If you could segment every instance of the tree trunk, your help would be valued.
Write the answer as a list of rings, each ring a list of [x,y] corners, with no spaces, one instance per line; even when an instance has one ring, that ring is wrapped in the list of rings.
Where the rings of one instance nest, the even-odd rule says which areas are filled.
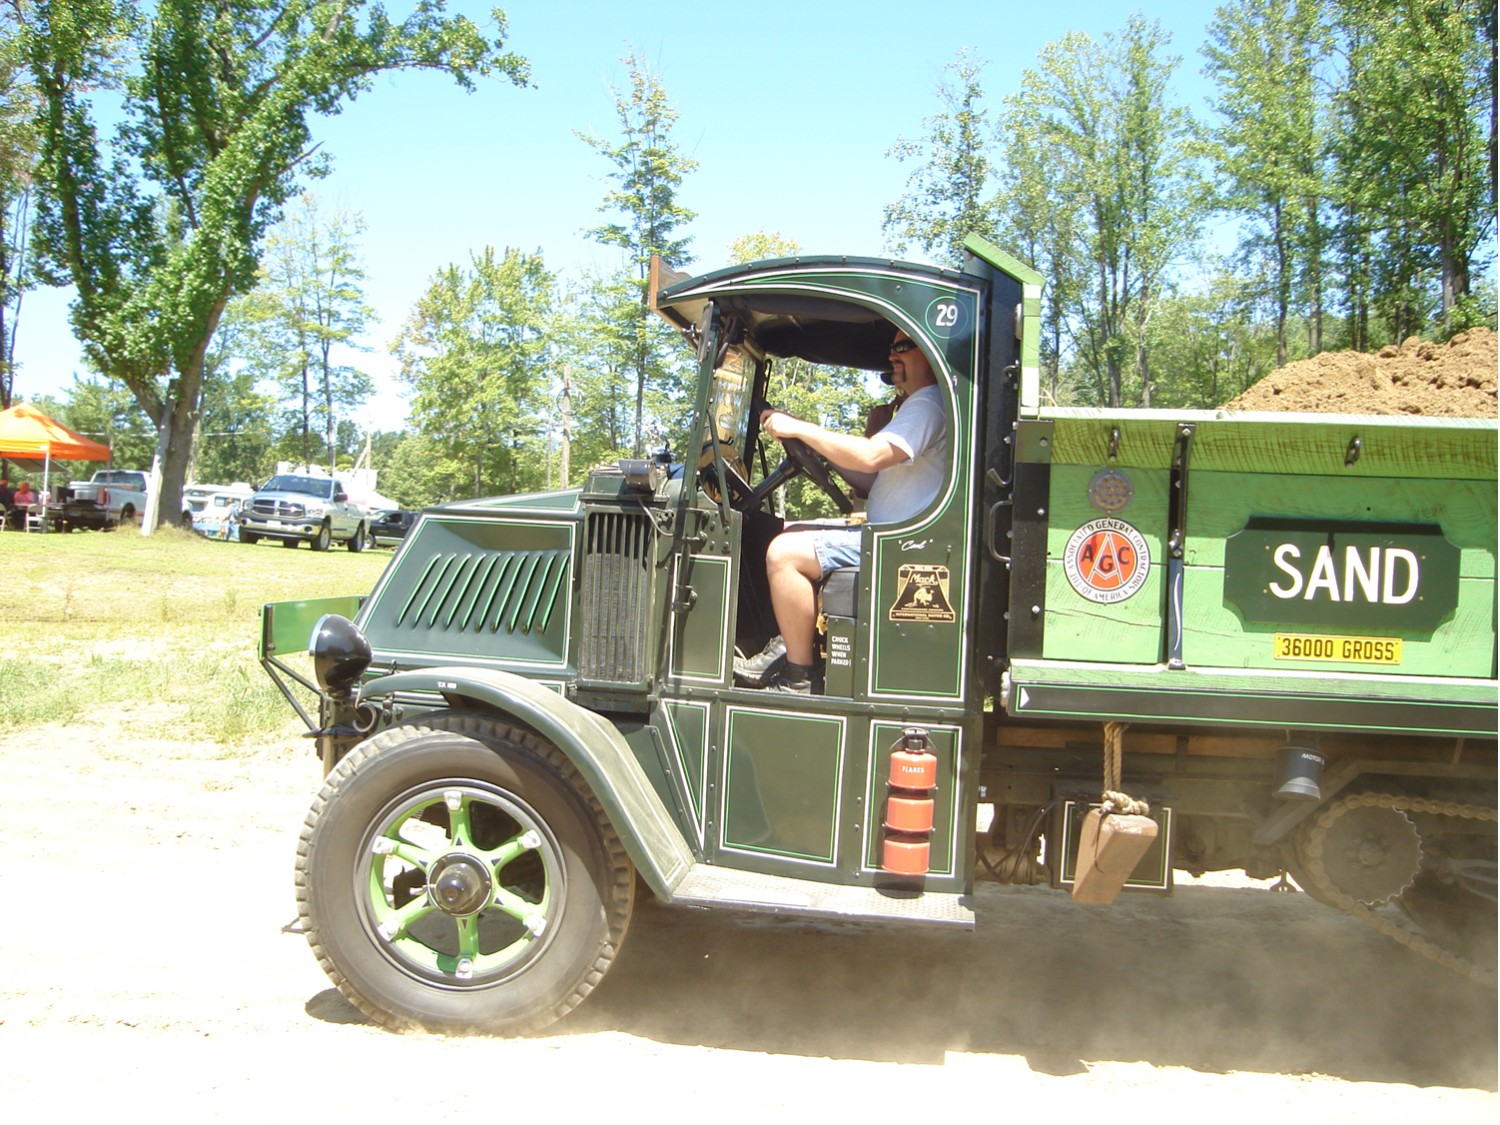
[[[564,365],[561,406],[560,471],[560,488],[567,489],[570,483],[571,426],[572,405],[571,374],[570,367]]]

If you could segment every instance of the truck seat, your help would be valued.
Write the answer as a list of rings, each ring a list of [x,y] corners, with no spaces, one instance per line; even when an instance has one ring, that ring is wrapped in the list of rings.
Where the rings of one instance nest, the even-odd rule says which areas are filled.
[[[824,615],[857,619],[859,567],[843,567],[832,570],[824,581],[821,588],[821,608]]]

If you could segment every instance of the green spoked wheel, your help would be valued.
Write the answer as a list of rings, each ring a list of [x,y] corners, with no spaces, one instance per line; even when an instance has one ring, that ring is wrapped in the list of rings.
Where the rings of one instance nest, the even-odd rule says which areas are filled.
[[[541,1028],[566,1013],[592,991],[616,955],[630,918],[634,872],[602,810],[565,757],[538,737],[484,717],[447,715],[381,733],[354,750],[330,775],[305,825],[299,850],[298,897],[303,927],[324,968],[344,995],[364,1012],[390,1028],[517,1033]]]

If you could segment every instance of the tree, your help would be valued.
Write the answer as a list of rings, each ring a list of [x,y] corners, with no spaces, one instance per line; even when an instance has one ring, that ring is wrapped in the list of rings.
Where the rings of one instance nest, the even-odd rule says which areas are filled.
[[[987,152],[990,142],[981,82],[982,64],[963,51],[945,68],[954,78],[939,83],[938,96],[943,111],[923,120],[927,133],[921,142],[900,138],[886,153],[901,162],[916,161],[902,198],[884,209],[883,229],[896,253],[904,253],[911,242],[941,263],[957,268],[963,261],[962,241],[970,232],[992,237],[996,224],[992,200],[986,196],[991,167]]]
[[[1043,293],[1039,358],[1042,370],[1047,373],[1048,396],[1056,404],[1062,397],[1061,379],[1067,311],[1073,307],[1088,281],[1073,253],[1080,218],[1074,205],[1058,191],[1043,122],[1023,96],[1008,97],[999,132],[1004,139],[1004,155],[1000,165],[995,211],[998,219],[997,240],[1034,266],[1047,280]]]
[[[1278,366],[1278,326],[1256,317],[1257,285],[1237,273],[1221,269],[1205,278],[1194,293],[1171,295],[1162,301],[1152,321],[1150,343],[1154,366],[1172,373],[1172,378],[1159,381],[1153,401],[1158,407],[1173,408],[1210,409],[1223,406]]]
[[[202,407],[206,357],[227,302],[253,286],[258,248],[280,205],[295,194],[300,178],[327,169],[316,153],[309,116],[336,112],[384,71],[442,70],[468,89],[475,75],[500,74],[521,85],[528,76],[524,59],[502,52],[504,25],[499,16],[493,41],[465,17],[447,17],[441,0],[430,0],[398,24],[365,0],[219,0],[158,0],[147,19],[130,0],[7,0],[18,27],[18,45],[40,92],[41,195],[37,219],[37,245],[49,282],[76,286],[71,321],[92,366],[127,385],[160,431],[162,512],[177,513]],[[121,101],[124,124],[108,146],[97,136],[93,102],[102,89]],[[122,83],[115,70],[123,58],[138,60]]]
[[[156,443],[152,425],[128,391],[116,382],[94,376],[81,377],[75,374],[65,405],[60,405],[54,417],[68,427],[109,447],[111,452],[111,463],[119,468],[147,464]]]
[[[1063,313],[1072,350],[1085,377],[1087,397],[1115,408],[1129,400],[1150,406],[1152,381],[1148,327],[1158,302],[1166,295],[1170,267],[1195,235],[1202,203],[1187,147],[1195,129],[1186,111],[1166,105],[1166,87],[1177,60],[1159,57],[1166,40],[1159,26],[1136,16],[1123,31],[1097,42],[1075,33],[1042,49],[1040,68],[1023,73],[1021,94],[1011,103],[1012,111],[1028,114],[1027,126],[1017,134],[1030,147],[1032,172],[1041,177],[1049,212],[1072,211],[1072,241],[1053,248],[1070,289]]]
[[[1326,124],[1316,82],[1318,66],[1330,51],[1329,30],[1321,21],[1322,6],[1310,0],[1238,0],[1217,9],[1203,53],[1220,91],[1215,105],[1220,121],[1213,134],[1216,162],[1225,185],[1225,207],[1249,220],[1242,243],[1242,261],[1255,268],[1263,263],[1269,271],[1279,365],[1288,360],[1288,319],[1296,311],[1305,311],[1312,327],[1312,351],[1322,350],[1322,263],[1326,238],[1322,210],[1327,193]]]
[[[254,376],[244,369],[235,370],[225,367],[206,379],[196,453],[190,477],[193,482],[233,483],[238,482],[258,484],[265,479],[275,458],[275,436],[271,424],[273,400],[258,389]],[[220,367],[223,358],[215,354],[210,361],[211,370]]]
[[[324,215],[313,195],[305,192],[292,212],[267,237],[257,289],[237,303],[233,314],[247,323],[245,358],[258,376],[276,382],[290,421],[289,433],[299,441],[299,458],[305,465],[314,463],[313,435],[316,423],[324,438],[317,454],[327,460],[330,473],[335,473],[338,423],[373,393],[373,380],[359,368],[335,362],[337,350],[361,349],[358,340],[375,315],[364,299],[361,283],[365,279],[356,240],[364,228],[359,215],[340,209]]]
[[[554,341],[566,350],[560,365],[568,371],[571,406],[570,462],[575,465],[597,465],[629,455],[643,437],[635,405],[638,382],[633,363],[641,316],[634,278],[627,275],[590,272],[584,275],[579,289],[568,298],[573,311],[570,331],[553,335]]]
[[[622,59],[629,71],[630,93],[613,92],[620,139],[611,141],[581,132],[576,134],[613,166],[608,178],[616,185],[608,191],[599,211],[618,215],[617,221],[594,228],[590,235],[603,245],[618,247],[624,254],[626,284],[611,293],[608,319],[617,329],[623,367],[630,370],[634,383],[633,457],[643,456],[647,413],[681,413],[686,368],[672,360],[681,354],[675,333],[649,311],[648,272],[653,254],[673,269],[687,265],[690,238],[676,233],[695,216],[676,201],[684,177],[697,167],[696,162],[682,154],[671,137],[678,116],[660,79],[638,55]]]
[[[1475,254],[1495,231],[1494,130],[1496,95],[1494,82],[1495,6],[1487,0],[1409,0],[1394,4],[1342,0],[1339,13],[1348,74],[1339,94],[1338,198],[1344,217],[1345,257],[1357,304],[1361,288],[1368,288],[1394,339],[1420,331],[1433,304],[1446,334],[1462,326],[1454,316],[1472,290]]]
[[[455,469],[464,466],[468,496],[537,489],[545,484],[550,382],[546,363],[547,329],[555,302],[555,282],[539,255],[508,249],[499,258],[492,247],[472,256],[468,268],[451,265],[436,273],[392,348],[401,361],[402,377],[413,387],[412,412],[414,422]]]
[[[26,264],[26,236],[37,153],[35,124],[36,91],[18,62],[14,33],[8,13],[0,12],[0,126],[0,409],[8,409],[13,403],[15,344],[23,295],[28,283]]]

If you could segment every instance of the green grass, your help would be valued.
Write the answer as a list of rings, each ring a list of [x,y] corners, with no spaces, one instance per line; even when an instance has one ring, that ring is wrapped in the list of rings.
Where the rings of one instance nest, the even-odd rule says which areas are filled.
[[[110,708],[126,728],[139,723],[142,736],[213,740],[229,748],[273,737],[299,724],[256,660],[260,606],[266,602],[369,592],[392,553],[386,549],[354,555],[339,547],[319,555],[302,546],[293,552],[269,541],[253,546],[214,542],[169,527],[148,538],[128,531],[41,535],[0,532],[0,560],[6,593],[0,595],[0,633],[7,641],[0,659],[0,732],[38,724],[75,722],[101,708]]]

